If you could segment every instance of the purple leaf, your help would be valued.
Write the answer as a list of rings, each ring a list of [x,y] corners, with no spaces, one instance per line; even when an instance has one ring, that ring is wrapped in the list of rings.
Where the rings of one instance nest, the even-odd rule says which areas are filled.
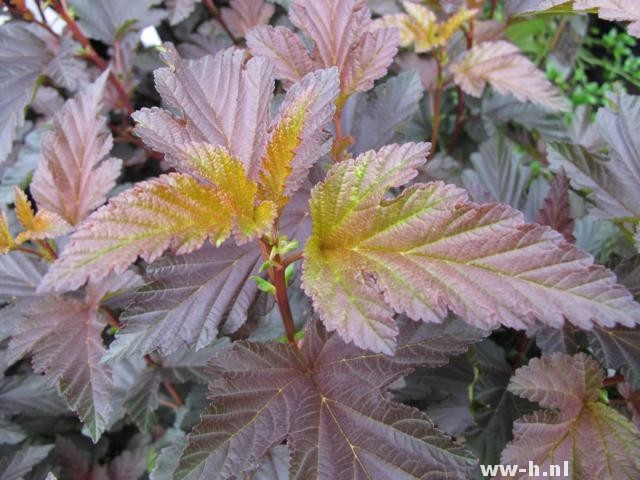
[[[112,135],[106,126],[106,120],[100,113],[104,91],[107,80],[107,73],[103,73],[96,81],[81,92],[73,99],[66,102],[62,110],[54,117],[53,130],[43,136],[43,159],[36,169],[30,188],[39,208],[44,208],[59,215],[70,224],[75,225],[81,222],[95,209],[106,201],[107,194],[114,186],[121,169],[121,160],[113,158],[105,158],[111,150],[113,143]]]
[[[188,437],[189,443],[182,456],[175,474],[176,479],[242,478],[256,470],[269,452],[286,439],[291,457],[289,471],[291,478],[329,478],[337,480],[357,478],[396,479],[402,476],[420,478],[440,472],[435,478],[464,477],[476,463],[463,447],[456,446],[436,430],[424,414],[389,399],[383,391],[391,382],[423,363],[433,366],[442,365],[449,354],[462,351],[477,338],[460,338],[456,332],[439,326],[422,326],[410,321],[402,332],[396,356],[366,355],[362,350],[343,343],[337,335],[327,334],[319,322],[310,322],[301,352],[295,346],[271,342],[262,344],[238,342],[211,362],[210,373],[212,379],[208,397],[214,402],[202,415],[200,423]]]
[[[635,426],[620,414],[605,404],[598,402],[598,394],[603,378],[601,369],[593,359],[581,353],[573,357],[563,354],[554,354],[548,357],[531,360],[528,365],[517,370],[509,388],[513,392],[554,410],[538,411],[517,421],[514,425],[514,439],[503,452],[501,463],[507,465],[532,463],[539,466],[541,472],[548,471],[551,464],[563,466],[568,461],[569,477],[593,480],[604,478],[636,479],[640,473],[640,436]],[[519,473],[513,478],[522,479],[529,478],[526,473]]]
[[[573,235],[574,221],[571,217],[569,198],[569,181],[563,169],[561,169],[556,176],[552,183],[548,194],[544,201],[543,205],[535,218],[535,222],[552,228],[562,234],[568,242],[574,243],[575,239]]]

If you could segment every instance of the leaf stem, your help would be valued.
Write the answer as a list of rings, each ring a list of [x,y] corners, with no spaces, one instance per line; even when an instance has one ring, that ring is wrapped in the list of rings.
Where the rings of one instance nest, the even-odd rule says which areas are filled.
[[[42,253],[30,248],[20,246],[13,249],[16,251],[18,251],[29,254],[34,255],[40,258],[44,258]]]
[[[276,290],[275,296],[278,307],[283,323],[289,344],[296,345],[295,335],[296,331],[288,297],[287,286],[285,275],[285,267],[280,256],[276,255],[274,259],[276,266],[269,268],[268,273],[270,279]],[[265,259],[269,258],[272,246],[264,239],[260,239],[260,246]]]
[[[235,37],[222,17],[220,11],[213,2],[213,0],[203,0],[203,2],[214,18],[222,27],[226,34],[230,37],[234,44],[239,44],[239,41]]]
[[[626,381],[624,375],[620,374],[618,374],[612,377],[606,378],[605,378],[603,382],[603,387],[607,387],[623,383]]]
[[[89,40],[84,34],[75,20],[71,16],[68,11],[65,4],[61,3],[61,0],[52,0],[51,4],[55,11],[65,22],[72,33],[74,38],[80,43],[87,53],[87,57],[97,66],[103,71],[108,69],[108,65],[105,59],[98,55],[92,46]],[[116,89],[123,105],[129,114],[133,113],[134,109],[125,88],[113,71],[109,71],[109,80]]]
[[[435,155],[439,138],[439,133],[441,122],[441,111],[443,87],[442,62],[440,51],[438,51],[434,57],[437,65],[437,80],[436,87],[433,98],[432,123],[431,138],[431,151],[429,156],[431,159]]]
[[[183,406],[184,402],[175,388],[172,384],[172,383],[166,380],[163,380],[162,384],[169,394],[173,400],[173,404],[174,403],[179,407]]]
[[[303,253],[304,252],[300,251],[286,258],[282,261],[282,267],[285,268],[289,266],[291,264],[303,259]]]

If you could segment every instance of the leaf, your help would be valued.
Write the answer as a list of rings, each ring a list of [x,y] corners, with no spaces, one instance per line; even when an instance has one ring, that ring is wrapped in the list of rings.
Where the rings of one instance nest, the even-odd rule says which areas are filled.
[[[44,42],[33,33],[28,26],[22,23],[11,22],[0,26],[0,116],[3,120],[0,130],[0,164],[4,163],[12,148],[12,144],[18,129],[24,125],[24,111],[31,101],[33,96],[37,81],[50,59],[50,55],[45,46]]]
[[[0,479],[5,480],[21,480],[38,464],[45,459],[54,446],[52,445],[43,445],[39,446],[32,446],[24,447],[5,456],[0,457]]]
[[[14,248],[15,242],[9,228],[8,220],[6,214],[3,209],[0,209],[0,255],[4,255]]]
[[[8,420],[4,418],[0,418],[0,445],[5,444],[9,444],[13,445],[18,444],[24,440],[28,436],[19,425]]]
[[[537,319],[546,325],[561,326],[565,319],[583,329],[594,325],[609,326],[614,323],[631,326],[638,321],[640,309],[626,289],[616,283],[615,274],[593,263],[593,258],[566,242],[561,235],[542,226],[525,224],[521,214],[512,208],[500,204],[478,205],[469,202],[464,191],[439,182],[413,185],[394,198],[385,197],[388,189],[406,184],[424,162],[429,146],[425,144],[389,145],[378,152],[367,152],[356,159],[335,164],[323,182],[313,190],[310,205],[314,231],[304,250],[303,286],[328,330],[337,330],[344,339],[364,348],[379,352],[393,353],[397,331],[393,312],[404,313],[412,319],[440,323],[450,310],[474,326],[488,329],[500,324],[514,328],[527,328]]]
[[[106,71],[92,84],[83,90],[74,98],[66,102],[61,111],[54,117],[53,130],[43,135],[43,160],[38,164],[30,188],[38,207],[57,214],[71,225],[76,225],[86,218],[92,211],[105,202],[107,194],[114,186],[121,169],[121,160],[114,158],[105,158],[111,150],[113,143],[112,136],[106,125],[106,120],[100,113],[107,76]]]
[[[331,145],[328,133],[322,129],[331,119],[335,111],[334,102],[338,94],[338,85],[337,70],[331,69],[309,74],[287,92],[277,117],[270,128],[271,132],[261,164],[260,179],[261,188],[260,197],[275,202],[281,209],[306,180],[310,169],[320,157],[329,152]]]
[[[525,191],[531,177],[530,168],[524,165],[524,159],[519,155],[515,154],[516,145],[507,138],[501,135],[495,135],[481,144],[478,152],[472,154],[470,159],[473,166],[473,170],[468,169],[463,172],[463,182],[475,202],[499,202],[507,204],[519,209],[522,205]]]
[[[90,83],[89,73],[86,67],[86,62],[76,56],[78,52],[82,47],[69,36],[63,36],[59,42],[51,43],[47,46],[56,53],[45,69],[45,73],[53,80],[55,84],[72,92],[75,92],[84,85]]]
[[[8,356],[10,362],[14,362],[29,351],[33,353],[33,367],[36,372],[46,374],[50,384],[57,384],[60,392],[71,409],[77,413],[87,428],[94,442],[97,442],[109,420],[112,409],[111,398],[111,368],[99,362],[105,351],[102,341],[101,334],[105,326],[99,314],[97,305],[84,303],[74,299],[49,296],[41,298],[25,315],[23,322],[18,324],[10,344]]]
[[[16,159],[11,163],[7,162],[2,168],[6,167],[0,179],[0,203],[6,204],[11,203],[13,196],[13,191],[15,186],[26,187],[26,182],[40,161],[42,145],[42,138],[45,128],[41,127],[28,132],[23,141],[23,145],[14,147],[14,154],[11,155],[10,160]]]
[[[600,18],[612,21],[620,21],[631,22],[628,27],[629,34],[634,36],[640,38],[640,5],[623,0],[575,0],[574,7],[575,10],[586,10],[596,8],[598,9],[598,15]]]
[[[342,113],[342,122],[343,134],[352,136],[355,142],[350,150],[356,155],[372,149],[378,149],[391,142],[403,123],[407,122],[417,110],[423,94],[423,89],[418,75],[414,72],[404,72],[388,80],[369,92],[354,95],[347,102]]]
[[[591,480],[607,478],[634,479],[640,474],[640,436],[633,424],[616,411],[597,401],[599,389],[603,379],[601,369],[593,359],[583,354],[573,356],[554,354],[546,358],[532,359],[528,365],[517,370],[509,387],[512,392],[537,402],[544,408],[554,410],[538,411],[517,421],[514,425],[514,439],[503,452],[501,463],[511,465],[532,463],[539,466],[541,471],[548,470],[550,464],[562,465],[564,461],[569,461],[570,477]],[[526,474],[518,474],[515,478],[528,478]]]
[[[469,20],[475,16],[478,10],[469,10],[462,8],[455,14],[448,18],[443,22],[438,22],[436,15],[427,7],[419,3],[403,1],[405,13],[386,15],[374,22],[374,28],[397,28],[400,33],[400,46],[405,47],[413,46],[416,53],[423,53],[430,52],[435,48],[445,46],[452,36],[458,30]]]
[[[116,39],[122,36],[123,31],[140,31],[146,27],[158,25],[166,16],[166,12],[161,9],[152,8],[160,3],[160,0],[137,0],[133,2],[126,0],[112,0],[96,4],[93,0],[70,0],[69,3],[77,14],[83,30],[89,37],[99,40],[109,45],[113,45]]]
[[[1,416],[20,415],[38,418],[41,422],[43,417],[61,417],[67,413],[66,406],[53,387],[47,384],[43,376],[30,374],[28,375],[14,375],[0,379],[0,412]]]
[[[549,226],[562,234],[569,243],[574,243],[575,239],[573,235],[574,222],[571,216],[569,198],[569,180],[562,168],[556,176],[551,185],[550,191],[545,199],[542,207],[535,218],[535,222],[540,224]]]
[[[480,97],[487,82],[498,92],[503,95],[511,94],[521,101],[531,101],[551,110],[567,111],[570,107],[568,102],[545,76],[528,58],[521,54],[517,47],[505,41],[479,43],[466,53],[463,58],[450,66],[450,70],[454,77],[455,83],[461,87],[464,92],[472,96]]]
[[[555,143],[549,143],[548,159],[552,169],[557,170],[563,168],[567,173],[573,187],[588,192],[588,199],[592,201],[588,205],[590,213],[598,219],[605,219],[625,217],[640,217],[640,195],[635,187],[636,181],[625,165],[616,157],[608,157],[599,153],[593,153],[578,145]]]
[[[214,57],[206,56],[194,62],[187,62],[181,59],[172,44],[165,44],[161,57],[168,67],[159,69],[154,72],[156,87],[162,98],[172,109],[181,113],[179,117],[157,107],[143,109],[133,114],[137,124],[134,131],[149,148],[165,154],[167,161],[180,170],[189,172],[189,158],[179,147],[194,142],[222,146],[242,161],[248,178],[255,178],[258,172],[261,158],[267,139],[267,131],[269,124],[269,110],[273,94],[272,69],[266,60],[255,58],[244,63],[245,51],[233,48],[222,51]]]
[[[25,231],[21,232],[16,238],[16,243],[20,244],[30,240],[53,238],[63,235],[69,232],[73,228],[65,220],[55,213],[41,209],[35,215],[31,203],[24,192],[16,186],[14,192],[16,214],[19,222],[24,227]]]
[[[520,416],[533,410],[531,402],[518,398],[511,393],[507,389],[512,373],[511,366],[506,362],[504,349],[491,340],[486,340],[473,346],[470,354],[473,358],[476,377],[472,385],[470,394],[474,402],[474,416],[477,423],[466,434],[466,438],[469,445],[478,456],[481,464],[494,464],[499,463],[500,455],[504,447],[512,438],[512,424]]]
[[[314,63],[303,41],[293,32],[287,28],[280,26],[265,26],[253,29],[247,33],[247,45],[253,56],[267,57],[274,67],[276,77],[283,80],[289,85],[300,80],[308,73],[314,70]]]
[[[509,16],[513,16],[523,14],[541,12],[566,3],[572,0],[509,0],[507,3],[507,12]]]
[[[242,478],[256,470],[271,449],[286,440],[289,448],[291,478],[345,479],[358,478],[395,479],[402,477],[422,478],[436,471],[443,476],[463,477],[475,463],[463,447],[455,446],[436,430],[424,414],[389,399],[381,390],[422,362],[433,367],[446,363],[446,355],[466,349],[468,340],[457,338],[441,326],[420,326],[413,322],[406,323],[396,356],[368,355],[355,347],[343,344],[338,335],[327,334],[318,322],[312,322],[307,329],[301,352],[295,346],[273,342],[265,343],[236,342],[231,349],[216,357],[210,364],[211,383],[208,397],[213,403],[202,415],[200,423],[191,433],[175,474],[176,479]],[[442,341],[453,347],[441,350]]]
[[[231,0],[229,3],[229,8],[223,8],[220,10],[221,18],[226,24],[233,35],[238,38],[244,38],[249,30],[254,27],[267,24],[275,11],[274,5],[267,3],[263,0]]]
[[[601,363],[609,368],[616,369],[621,369],[627,381],[635,388],[640,389],[640,329],[637,328],[633,329],[619,327],[610,329],[596,328],[589,334],[590,344],[596,357]]]
[[[163,355],[170,354],[183,344],[193,345],[197,350],[209,344],[217,337],[219,324],[226,318],[232,324],[238,326],[244,322],[248,308],[257,294],[255,284],[248,281],[249,275],[257,273],[261,259],[261,254],[254,244],[240,246],[227,242],[218,248],[208,246],[184,256],[163,257],[149,266],[146,271],[147,285],[139,291],[121,319],[125,326],[119,333],[110,350],[117,352],[118,356],[146,354],[158,348]]]
[[[337,67],[340,73],[341,94],[339,103],[343,103],[346,98],[357,91],[367,91],[373,87],[373,82],[385,75],[397,51],[399,39],[395,29],[383,29],[371,30],[371,13],[363,0],[294,0],[289,10],[289,17],[292,23],[307,35],[315,45],[311,55],[302,42],[290,32],[281,27],[274,27],[265,26],[252,29],[247,36],[247,43],[254,56],[261,55],[269,59],[275,67],[277,77],[291,82],[298,81],[312,69]],[[325,22],[330,18],[336,21]]]
[[[165,4],[167,9],[169,13],[169,21],[172,26],[176,25],[185,19],[194,11],[199,0],[165,0]]]
[[[41,290],[65,291],[79,287],[87,280],[98,281],[112,271],[120,275],[139,255],[147,262],[153,261],[168,249],[177,254],[185,254],[200,248],[208,238],[218,245],[230,235],[238,206],[234,201],[233,194],[251,196],[251,191],[225,190],[236,188],[232,180],[237,178],[238,160],[225,156],[229,162],[224,168],[229,174],[220,188],[210,187],[185,174],[168,174],[153,180],[138,183],[132,188],[113,198],[109,203],[92,214],[72,236],[59,259],[52,266],[40,286]],[[264,231],[270,226],[275,214],[272,204],[266,202],[256,208],[234,230],[240,239],[247,239]],[[241,198],[242,203],[248,202],[247,198]],[[257,187],[253,184],[254,195]]]
[[[118,334],[109,351],[110,358],[120,358],[124,356],[136,356],[158,349],[164,355],[171,354],[184,344],[198,350],[212,343],[218,334],[220,326],[224,323],[224,331],[230,333],[235,331],[246,322],[248,311],[258,293],[256,283],[249,278],[257,274],[262,261],[260,250],[255,244],[238,246],[228,242],[219,247],[207,246],[195,252],[181,256],[163,257],[148,266],[146,272],[147,285],[138,292],[120,320],[126,325]],[[280,230],[292,238],[304,243],[310,231],[308,208],[309,189],[302,189],[283,213]]]

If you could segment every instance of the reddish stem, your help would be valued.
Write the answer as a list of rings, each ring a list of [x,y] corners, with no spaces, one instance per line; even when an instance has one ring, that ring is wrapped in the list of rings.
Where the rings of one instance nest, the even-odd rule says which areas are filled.
[[[52,6],[56,12],[65,22],[71,31],[74,38],[80,43],[87,53],[87,57],[97,66],[103,71],[108,68],[108,64],[105,59],[98,55],[93,48],[89,40],[83,33],[74,19],[69,14],[65,6],[59,1],[52,1]],[[114,73],[110,70],[109,75],[109,80],[116,89],[123,104],[129,114],[133,113],[134,109],[124,86]]]
[[[234,44],[238,44],[238,41],[230,30],[228,26],[222,17],[219,10],[213,2],[212,0],[203,0],[203,2],[214,18],[222,27],[229,37],[230,37]]]
[[[458,100],[455,124],[454,129],[447,150],[450,153],[454,151],[460,135],[462,131],[463,122],[464,116],[464,93],[460,87],[457,87]]]
[[[607,387],[622,383],[626,381],[623,375],[622,374],[618,374],[614,376],[604,379],[603,383],[603,387]]]
[[[287,286],[285,275],[285,267],[280,256],[276,255],[275,259],[276,266],[269,268],[268,275],[276,290],[276,301],[283,323],[288,341],[291,345],[296,345],[295,335],[296,331],[288,297]],[[265,240],[261,238],[260,245],[265,260],[269,258],[272,246]]]
[[[439,51],[435,56],[437,67],[437,79],[436,88],[434,93],[432,117],[431,146],[431,151],[429,157],[432,158],[436,153],[439,137],[439,133],[441,121],[441,108],[443,87],[442,70],[442,66]]]

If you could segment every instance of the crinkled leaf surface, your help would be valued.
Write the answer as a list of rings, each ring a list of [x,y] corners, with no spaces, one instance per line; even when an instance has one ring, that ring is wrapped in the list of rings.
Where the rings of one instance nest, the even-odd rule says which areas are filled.
[[[203,414],[200,423],[188,437],[189,443],[182,456],[174,477],[181,479],[241,478],[257,469],[270,450],[286,439],[290,452],[290,478],[327,480],[358,479],[440,478],[463,477],[476,463],[464,448],[456,446],[435,429],[426,416],[415,409],[393,402],[382,392],[390,383],[419,364],[435,366],[444,364],[448,355],[460,352],[479,337],[446,326],[427,326],[408,321],[404,326],[395,357],[368,353],[343,343],[338,335],[327,334],[320,322],[310,322],[301,351],[291,345],[272,342],[264,343],[239,342],[211,362],[209,396],[213,403]]]
[[[149,265],[146,271],[147,285],[139,291],[121,319],[125,325],[110,348],[110,356],[115,357],[137,355],[158,349],[164,355],[171,353],[184,344],[199,350],[213,342],[222,323],[226,332],[235,332],[246,320],[248,311],[258,293],[257,284],[249,277],[257,274],[262,261],[260,251],[255,242],[240,246],[227,242],[218,248],[208,245],[197,251],[184,256],[166,256]],[[302,188],[286,208],[281,220],[281,230],[291,238],[303,243],[309,235],[310,225],[308,210],[309,188]]]
[[[372,149],[378,149],[391,142],[402,125],[410,119],[417,110],[423,94],[423,89],[418,74],[414,72],[404,72],[395,77],[391,78],[371,91],[354,95],[347,102],[342,112],[343,135],[352,135],[355,141],[350,151],[356,155]]]
[[[109,420],[112,409],[111,400],[111,367],[99,362],[105,351],[101,336],[105,324],[100,315],[96,304],[81,302],[75,299],[50,296],[44,296],[27,311],[23,321],[17,325],[9,347],[9,362],[15,361],[28,352],[33,352],[33,367],[36,372],[45,374],[51,384],[57,384],[60,392],[71,409],[77,413],[87,428],[93,440],[97,442]]]
[[[92,0],[70,0],[69,3],[78,15],[84,32],[90,37],[101,41],[107,44],[112,45],[124,27],[128,30],[140,31],[146,27],[159,24],[166,16],[166,10],[151,8],[159,4],[161,0],[137,0],[133,2],[129,0],[111,0],[104,2],[96,2]]]
[[[185,154],[180,147],[191,142],[203,142],[214,146],[221,145],[242,161],[248,176],[252,179],[258,172],[260,159],[266,143],[269,123],[269,112],[274,86],[271,68],[266,60],[255,58],[245,63],[245,51],[233,48],[225,50],[214,56],[207,56],[195,61],[184,61],[171,44],[165,44],[161,58],[168,66],[154,71],[156,88],[166,103],[175,111],[180,112],[179,118],[166,110],[155,107],[138,111],[132,116],[136,121],[135,133],[142,138],[148,147],[165,154],[168,161],[183,171],[191,171],[189,154]]]
[[[318,68],[339,67],[342,98],[344,99],[356,91],[367,91],[373,87],[373,82],[385,75],[396,53],[399,42],[397,31],[392,28],[371,30],[371,13],[363,0],[294,0],[289,10],[290,19],[294,25],[307,34],[314,44],[313,52],[309,53],[303,43],[288,30],[281,27],[257,27],[248,34],[247,43],[253,55],[259,55],[268,58],[275,67],[277,77],[292,82],[300,80],[311,69]]]
[[[121,169],[121,161],[114,158],[105,158],[111,150],[113,143],[112,135],[106,126],[106,119],[100,113],[107,77],[106,71],[92,84],[79,93],[76,97],[66,102],[62,110],[55,115],[52,129],[43,136],[42,160],[36,169],[30,189],[39,207],[58,214],[70,224],[75,225],[82,221],[96,208],[105,202],[107,194],[114,186]]]
[[[34,89],[36,82],[50,59],[50,55],[46,49],[45,44],[41,39],[32,33],[28,26],[21,23],[9,23],[0,27],[0,116],[3,120],[0,129],[0,164],[4,162],[11,151],[16,132],[24,123],[24,110],[32,100]]]
[[[618,284],[613,273],[593,263],[593,258],[566,242],[561,235],[542,226],[525,224],[521,214],[512,208],[498,204],[479,205],[470,203],[464,191],[439,182],[413,185],[394,198],[385,197],[390,188],[403,185],[416,175],[416,169],[423,164],[428,147],[425,143],[386,147],[334,166],[323,183],[314,189],[310,204],[314,230],[304,252],[303,284],[324,324],[330,331],[337,330],[344,339],[364,348],[389,353],[393,352],[397,333],[393,312],[403,313],[416,320],[440,323],[449,309],[476,327],[491,328],[501,324],[515,328],[527,328],[537,319],[548,325],[561,326],[565,319],[583,328],[618,323],[631,326],[640,319],[640,307],[625,288]]]
[[[275,11],[274,5],[261,0],[230,0],[229,7],[222,8],[220,12],[222,19],[227,25],[232,34],[236,37],[245,37],[248,31],[254,27],[267,24]]]
[[[34,212],[31,202],[23,191],[15,186],[14,193],[15,212],[19,222],[25,230],[17,235],[15,240],[18,245],[30,240],[40,239],[55,238],[69,232],[73,228],[65,220],[56,213],[43,209],[39,209],[37,213]]]
[[[544,408],[553,410],[539,411],[524,417],[514,424],[514,439],[503,452],[501,464],[526,464],[530,461],[539,466],[541,471],[548,470],[550,464],[562,465],[565,460],[569,462],[570,478],[592,480],[603,478],[634,479],[640,475],[640,434],[635,426],[618,412],[606,405],[597,401],[599,389],[603,380],[601,368],[593,359],[583,354],[573,356],[554,354],[548,357],[530,360],[530,364],[518,370],[512,380],[509,389],[516,394],[539,403]],[[530,478],[525,474],[519,473],[515,478]]]
[[[467,52],[463,58],[451,66],[450,70],[454,75],[455,82],[469,95],[480,97],[487,82],[501,95],[511,94],[521,101],[531,101],[552,110],[569,110],[569,103],[546,77],[544,73],[537,69],[534,63],[522,54],[516,46],[506,41],[480,43]]]
[[[439,22],[434,12],[420,3],[404,1],[403,5],[406,13],[399,13],[384,16],[375,22],[375,27],[397,28],[400,34],[400,46],[405,47],[413,46],[416,53],[426,53],[437,47],[444,47],[455,32],[478,12],[474,10],[469,10],[462,8],[456,13],[442,22]]]
[[[224,181],[219,188],[205,185],[189,175],[176,173],[162,176],[157,179],[141,182],[114,198],[109,203],[92,214],[72,236],[62,254],[44,278],[41,289],[63,291],[79,287],[88,279],[95,281],[102,279],[111,271],[121,273],[140,256],[147,261],[152,261],[169,249],[178,254],[188,253],[201,247],[208,238],[215,243],[221,243],[229,236],[233,227],[239,238],[250,238],[264,231],[270,226],[275,214],[273,203],[267,202],[255,207],[250,193],[256,194],[257,186],[245,178],[238,160],[224,154],[228,162],[222,168]],[[238,215],[239,208],[245,204],[250,204],[250,210]]]

